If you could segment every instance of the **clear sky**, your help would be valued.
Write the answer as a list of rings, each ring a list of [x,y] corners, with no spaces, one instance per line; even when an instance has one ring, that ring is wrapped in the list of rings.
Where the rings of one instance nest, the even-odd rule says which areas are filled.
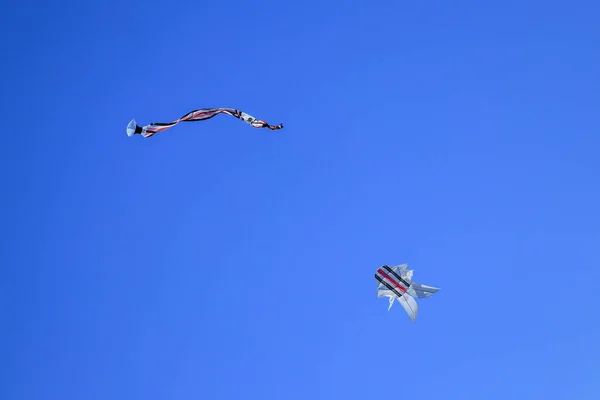
[[[1,52],[3,216],[0,292],[1,331],[0,398],[8,400],[207,399],[356,399],[432,397],[442,399],[600,399],[600,211],[599,107],[600,103],[600,5],[595,1],[409,2],[399,1],[329,2],[325,1],[125,2],[109,1],[17,2],[3,7]],[[400,306],[377,298],[374,273],[380,265],[408,263],[417,282],[442,288],[434,297],[419,300],[419,315],[413,324]],[[140,125],[174,119],[202,107],[233,107],[286,128],[280,131],[258,130],[230,116],[178,126],[148,139],[125,136],[125,125],[134,117]]]

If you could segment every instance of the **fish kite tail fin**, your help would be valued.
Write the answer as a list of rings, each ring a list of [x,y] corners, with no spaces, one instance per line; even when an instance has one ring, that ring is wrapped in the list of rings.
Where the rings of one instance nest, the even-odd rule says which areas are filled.
[[[408,291],[410,295],[419,298],[426,298],[431,296],[441,289],[439,288],[421,284],[413,281],[410,286]]]
[[[398,301],[402,306],[413,323],[415,322],[418,312],[418,304],[412,296],[406,294],[397,298]]]
[[[388,310],[389,312],[392,307],[394,303],[395,298],[393,297],[389,297],[389,305]]]

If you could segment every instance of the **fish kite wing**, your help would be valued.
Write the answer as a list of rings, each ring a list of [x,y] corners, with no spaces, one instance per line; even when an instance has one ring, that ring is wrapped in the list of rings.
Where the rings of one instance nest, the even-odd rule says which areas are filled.
[[[256,128],[268,128],[271,130],[278,130],[283,128],[283,124],[274,126],[269,124],[263,120],[257,119],[250,115],[242,111],[231,108],[205,108],[196,110],[190,112],[175,121],[167,122],[157,122],[149,124],[145,126],[139,126],[134,119],[130,121],[126,129],[127,135],[131,137],[136,134],[140,134],[146,138],[150,137],[156,133],[170,128],[182,122],[193,122],[207,120],[212,118],[219,114],[227,114],[235,117],[251,125]]]
[[[412,321],[414,322],[418,313],[418,306],[414,297],[421,298],[429,297],[437,292],[439,288],[423,285],[412,281],[413,270],[407,270],[407,264],[403,264],[397,266],[391,267],[384,265],[376,271],[375,277],[378,282],[378,298],[383,297],[389,297],[389,303],[388,312],[396,299],[400,303]]]

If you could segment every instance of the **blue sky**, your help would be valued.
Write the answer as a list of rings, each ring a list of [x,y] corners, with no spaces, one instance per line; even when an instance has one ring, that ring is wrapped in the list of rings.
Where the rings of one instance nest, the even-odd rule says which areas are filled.
[[[595,2],[430,2],[315,2],[300,2],[22,2],[3,9],[2,74],[4,219],[0,308],[3,317],[0,397],[4,399],[364,399],[429,395],[445,399],[596,399],[600,394],[600,330],[598,290],[600,254],[600,169],[598,125],[600,52],[599,5]],[[434,297],[419,301],[420,313],[413,325],[398,303],[388,312],[386,299],[377,299],[374,272],[381,265],[402,263],[414,268],[416,281],[442,288]],[[132,117],[142,124],[170,120],[201,107],[235,107],[274,124],[285,123],[283,131],[257,130],[229,116],[175,127],[148,139],[126,137],[124,128]]]

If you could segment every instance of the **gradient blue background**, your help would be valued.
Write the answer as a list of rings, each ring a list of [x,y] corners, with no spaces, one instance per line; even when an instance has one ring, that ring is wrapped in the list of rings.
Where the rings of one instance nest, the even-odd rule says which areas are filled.
[[[3,5],[1,54],[3,210],[2,239],[0,399],[373,399],[377,398],[500,399],[600,399],[600,284],[600,180],[599,137],[600,5],[596,2],[501,1],[425,2],[191,2],[24,2]],[[414,325],[397,303],[389,313],[387,299],[377,299],[374,272],[379,265],[405,263],[415,270],[414,280],[442,288],[433,298],[419,300],[420,312]],[[283,131],[256,130],[229,116],[177,127],[148,139],[127,137],[124,129],[132,117],[142,124],[172,120],[201,107],[235,107],[274,124],[285,123]]]

